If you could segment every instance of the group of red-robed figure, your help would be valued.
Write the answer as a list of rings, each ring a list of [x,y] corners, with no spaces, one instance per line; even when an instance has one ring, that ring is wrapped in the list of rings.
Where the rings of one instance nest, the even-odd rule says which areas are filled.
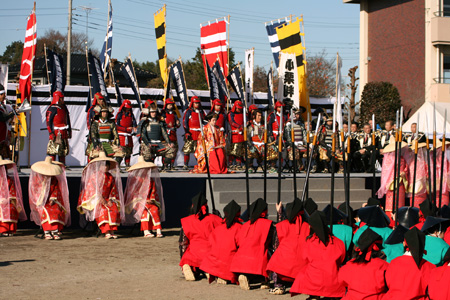
[[[450,251],[446,252],[443,265],[438,267],[424,259],[426,235],[418,229],[423,223],[411,227],[402,238],[404,254],[397,257],[389,263],[385,261],[384,246],[384,239],[378,232],[379,228],[367,226],[364,222],[353,226],[354,231],[364,227],[358,235],[357,244],[353,250],[353,259],[349,259],[344,242],[332,234],[329,228],[326,214],[317,210],[312,212],[298,199],[286,205],[286,219],[277,223],[275,229],[271,221],[267,219],[267,205],[263,199],[256,200],[249,208],[249,221],[244,223],[240,217],[240,206],[233,200],[224,209],[224,218],[208,212],[207,199],[202,192],[193,199],[191,215],[181,219],[182,229],[180,240],[181,267],[186,280],[195,280],[206,274],[211,284],[215,279],[219,283],[238,283],[242,289],[251,289],[251,283],[259,282],[262,288],[269,288],[269,280],[273,279],[274,287],[270,290],[270,294],[284,294],[286,285],[292,284],[290,291],[291,295],[304,294],[311,295],[310,299],[317,299],[321,297],[341,299],[450,299]],[[368,207],[369,211],[382,209],[378,206]],[[277,207],[279,214],[282,210]]]

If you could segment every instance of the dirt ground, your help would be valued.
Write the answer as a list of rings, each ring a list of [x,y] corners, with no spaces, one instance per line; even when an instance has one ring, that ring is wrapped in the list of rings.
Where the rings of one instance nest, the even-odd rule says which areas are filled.
[[[0,276],[2,283],[0,290],[0,299],[135,299],[265,299],[285,299],[290,298],[289,294],[281,296],[270,295],[267,290],[259,290],[244,291],[234,285],[223,286],[215,283],[209,284],[205,279],[194,282],[186,282],[179,268],[178,229],[162,230],[166,237],[161,239],[146,239],[140,236],[130,236],[128,230],[118,231],[118,240],[107,240],[93,236],[86,237],[86,233],[79,230],[64,233],[62,241],[51,241],[41,240],[33,237],[35,232],[30,230],[21,230],[13,237],[0,237]],[[307,299],[302,295],[293,299]]]

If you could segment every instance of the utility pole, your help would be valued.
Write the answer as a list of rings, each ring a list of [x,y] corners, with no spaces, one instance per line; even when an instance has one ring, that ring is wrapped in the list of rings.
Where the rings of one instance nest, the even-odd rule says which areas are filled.
[[[66,85],[70,85],[71,63],[71,57],[72,29],[72,0],[69,0],[69,9],[68,14],[69,12],[68,19],[68,33],[67,37],[68,41],[67,42],[67,58],[66,77]]]

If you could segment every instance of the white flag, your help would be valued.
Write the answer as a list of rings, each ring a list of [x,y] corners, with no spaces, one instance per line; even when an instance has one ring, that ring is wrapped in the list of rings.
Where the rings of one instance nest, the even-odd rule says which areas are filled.
[[[0,85],[1,83],[4,87],[5,89],[5,93],[7,90],[8,77],[8,73],[9,65],[8,64],[0,64]]]
[[[253,80],[254,58],[254,48],[245,51],[245,89],[246,101],[248,105],[254,104],[253,95]]]
[[[280,52],[279,70],[279,74],[278,76],[279,80],[279,84],[277,98],[278,101],[282,101],[286,99],[292,100],[295,107],[299,108],[299,82],[297,69],[296,58],[295,54]]]
[[[334,121],[334,122],[338,122],[339,130],[342,131],[343,122],[342,115],[341,91],[341,73],[342,61],[338,53],[337,58],[337,71],[336,86],[337,84],[336,91],[336,100],[334,105],[334,109],[336,114]]]

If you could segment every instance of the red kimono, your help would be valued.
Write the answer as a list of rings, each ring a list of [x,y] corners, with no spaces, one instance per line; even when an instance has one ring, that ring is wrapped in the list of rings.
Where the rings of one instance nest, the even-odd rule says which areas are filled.
[[[279,242],[279,245],[272,256],[267,267],[267,271],[275,272],[283,280],[292,282],[300,271],[304,268],[307,262],[304,258],[302,254],[306,239],[310,232],[309,226],[306,222],[302,222],[302,218],[297,215],[295,223],[291,224],[288,219],[283,221],[276,225]]]
[[[419,270],[412,256],[405,254],[392,260],[386,271],[385,277],[387,286],[388,286],[389,290],[383,299],[389,300],[390,299],[403,299],[405,300],[410,299],[425,300],[429,298],[426,295],[426,291],[429,281],[431,272],[435,267],[434,265],[423,259]]]
[[[251,222],[246,222],[242,227],[238,235],[238,245],[239,247],[233,259],[229,270],[235,273],[261,275],[268,278],[267,270],[266,272],[268,261],[268,247],[271,241],[268,237],[272,222],[273,221],[259,217],[252,225]]]
[[[56,177],[52,177],[51,180],[49,194],[48,198],[43,208],[40,216],[41,220],[42,229],[45,231],[52,231],[56,230],[61,231],[65,224],[65,215],[66,213],[62,196]]]
[[[347,293],[341,300],[381,300],[384,296],[387,290],[385,282],[385,272],[389,265],[390,264],[379,258],[373,258],[367,263],[357,263],[352,260],[350,261],[340,269],[338,277],[340,282],[347,288]]]
[[[145,202],[145,207],[142,214],[141,221],[141,231],[148,230],[154,230],[161,229],[160,210],[161,205],[157,191],[155,185],[155,181],[151,180],[148,194],[146,204]]]
[[[184,233],[189,240],[189,244],[181,259],[179,265],[182,266],[186,264],[192,267],[200,267],[203,260],[210,252],[209,236],[214,229],[222,223],[222,219],[216,215],[208,214],[201,221],[196,214],[181,219],[181,222]]]
[[[303,257],[307,262],[306,267],[297,275],[290,291],[291,295],[304,294],[328,297],[343,297],[345,294],[345,287],[338,281],[338,271],[345,258],[346,252],[345,246],[343,242],[334,236],[329,236],[329,241],[326,247],[315,234],[311,238],[306,241],[303,253]]]
[[[433,269],[431,272],[430,279],[428,285],[428,292],[430,299],[437,300],[446,300],[450,299],[450,268],[448,264],[444,264],[446,265]]]
[[[120,225],[120,214],[119,210],[118,203],[119,196],[116,189],[115,178],[109,173],[105,173],[104,186],[103,184],[102,196],[106,203],[100,204],[101,206],[99,215],[96,218],[96,222],[103,233],[113,230],[117,230],[118,225]]]
[[[9,193],[10,197],[8,205],[9,205],[9,217],[6,217],[3,212],[0,205],[0,233],[15,233],[17,229],[17,224],[19,217],[19,212],[17,208],[22,209],[18,204],[17,206],[16,191],[15,186],[14,179],[11,179],[8,175],[7,179],[7,183],[9,188]]]
[[[230,265],[235,254],[238,248],[237,237],[242,226],[240,223],[235,223],[228,229],[226,223],[223,224],[215,228],[210,236],[209,241],[211,245],[211,249],[209,254],[201,263],[200,269],[212,275],[231,282],[232,283],[237,283],[237,275],[230,271]]]

